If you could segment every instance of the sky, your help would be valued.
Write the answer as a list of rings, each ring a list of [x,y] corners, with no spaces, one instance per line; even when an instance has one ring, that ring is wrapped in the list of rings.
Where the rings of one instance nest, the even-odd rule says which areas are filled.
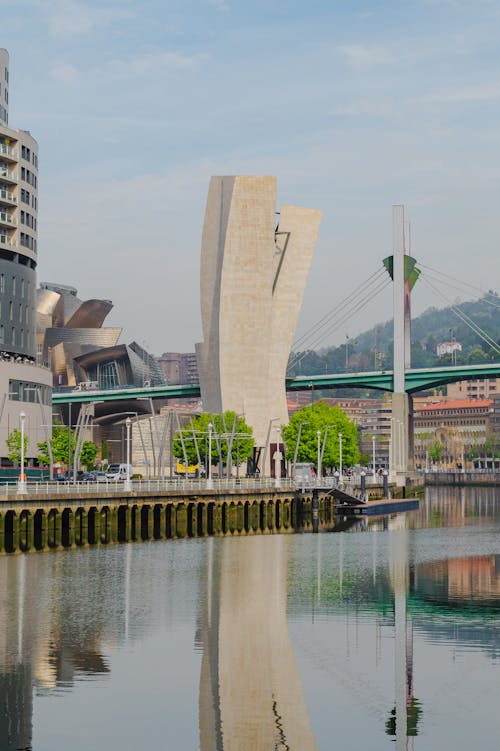
[[[94,0],[0,0],[0,43],[10,54],[10,126],[29,130],[39,143],[39,280],[76,285],[80,298],[107,298],[115,304],[106,324],[123,326],[122,342],[135,339],[156,355],[166,351],[191,351],[200,339],[199,282],[200,238],[210,175],[231,174],[272,174],[278,177],[279,202],[322,209],[323,219],[296,335],[300,335],[377,270],[391,250],[391,205],[403,204],[411,226],[411,253],[421,262],[478,288],[499,290],[500,184],[500,0],[308,0]],[[338,344],[392,315],[390,287],[322,344]],[[443,296],[420,280],[413,291],[413,313],[469,295],[451,287]]]

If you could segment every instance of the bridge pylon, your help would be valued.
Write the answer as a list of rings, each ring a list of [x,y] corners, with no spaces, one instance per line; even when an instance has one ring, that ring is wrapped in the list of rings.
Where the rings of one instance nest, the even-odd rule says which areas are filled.
[[[407,252],[409,234],[406,230],[403,205],[394,205],[392,209],[392,224],[393,256],[383,261],[393,280],[393,319],[394,323],[393,348],[393,380],[390,467],[393,478],[398,486],[405,486],[408,472],[414,468],[413,411],[412,398],[405,389],[405,381],[406,369],[411,369],[411,290],[420,273],[413,258]]]

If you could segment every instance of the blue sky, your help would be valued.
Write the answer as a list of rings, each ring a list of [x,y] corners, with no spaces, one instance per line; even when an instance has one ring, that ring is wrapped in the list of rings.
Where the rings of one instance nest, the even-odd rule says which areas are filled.
[[[75,284],[82,297],[107,297],[115,303],[108,323],[124,326],[124,340],[140,340],[157,354],[167,350],[191,351],[200,337],[199,274],[200,239],[207,188],[211,174],[277,174],[281,201],[323,209],[324,219],[304,301],[299,332],[313,324],[346,293],[374,272],[391,249],[391,205],[404,202],[412,230],[412,252],[420,261],[482,288],[499,288],[500,186],[500,54],[498,44],[500,4],[497,0],[403,0],[399,2],[181,0],[104,0],[97,2],[62,0],[0,0],[3,33],[0,42],[11,53],[10,125],[30,130],[40,145],[39,279]],[[390,318],[391,294],[386,295],[338,332],[329,343],[339,343],[376,322]],[[414,292],[414,312],[445,303],[420,281]]]

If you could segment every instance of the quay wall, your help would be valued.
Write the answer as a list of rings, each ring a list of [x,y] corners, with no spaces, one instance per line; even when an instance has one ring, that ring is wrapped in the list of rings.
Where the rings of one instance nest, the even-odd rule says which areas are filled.
[[[500,472],[463,472],[429,472],[424,474],[424,484],[427,486],[451,486],[455,487],[470,486],[500,486]]]
[[[180,491],[161,491],[81,493],[34,494],[22,496],[0,497],[0,553],[22,553],[60,549],[68,549],[90,545],[200,537],[284,533],[331,526],[334,522],[334,500],[322,491],[318,495],[318,509],[313,511],[313,491],[300,492],[291,487],[278,490],[263,489],[253,490],[230,490],[217,492],[203,490],[187,493]]]

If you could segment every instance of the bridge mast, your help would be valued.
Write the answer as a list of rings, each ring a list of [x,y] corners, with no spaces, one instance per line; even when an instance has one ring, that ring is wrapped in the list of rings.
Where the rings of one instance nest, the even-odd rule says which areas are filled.
[[[406,252],[405,239],[404,205],[394,205],[392,211],[393,255],[393,323],[394,327],[393,342],[393,385],[391,434],[392,456],[392,471],[397,485],[405,486],[408,467],[408,456],[413,453],[410,446],[412,434],[411,426],[411,416],[412,408],[411,399],[405,390],[405,367],[410,364],[411,348],[409,333],[405,330],[409,323],[409,310],[407,316],[407,305],[409,305],[410,287],[408,276],[409,268],[405,268],[405,256]]]

